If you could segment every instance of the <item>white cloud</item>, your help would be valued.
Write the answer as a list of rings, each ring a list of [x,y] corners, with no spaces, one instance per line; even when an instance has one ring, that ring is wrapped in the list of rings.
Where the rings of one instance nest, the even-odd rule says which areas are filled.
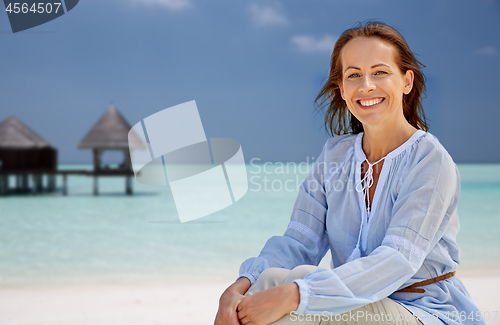
[[[135,3],[150,5],[153,5],[165,7],[171,10],[179,10],[191,7],[192,4],[191,4],[190,0],[129,0]]]
[[[268,6],[260,5],[255,3],[250,5],[249,10],[251,15],[251,19],[254,25],[261,27],[261,26],[280,25],[284,25],[288,24],[288,19],[281,13],[275,8]]]
[[[498,53],[497,49],[491,46],[486,46],[476,50],[476,53],[479,54],[488,56],[492,56]]]
[[[335,44],[337,38],[332,35],[326,35],[321,38],[315,38],[314,36],[306,35],[296,35],[291,38],[291,43],[297,47],[299,51],[306,53],[331,53]]]

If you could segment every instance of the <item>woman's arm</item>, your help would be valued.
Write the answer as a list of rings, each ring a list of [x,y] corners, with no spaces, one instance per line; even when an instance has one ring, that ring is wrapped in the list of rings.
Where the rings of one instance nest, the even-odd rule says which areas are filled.
[[[301,184],[293,209],[290,222],[283,236],[273,236],[266,243],[258,257],[248,259],[241,265],[240,276],[246,277],[253,284],[264,270],[270,267],[276,267],[290,269],[302,264],[317,265],[329,249],[328,236],[326,232],[325,223],[327,208],[325,192],[325,170],[332,167],[326,165],[328,146],[328,140],[322,151],[305,180]]]
[[[286,314],[297,309],[300,299],[298,286],[294,283],[290,283],[265,290],[246,297],[244,295],[250,286],[250,282],[246,277],[241,277],[234,283],[225,290],[219,301],[219,309],[216,316],[215,325],[244,325],[250,322],[255,325],[262,324],[269,324],[279,319]]]
[[[219,300],[219,306],[214,325],[241,325],[238,319],[237,310],[238,305],[244,297],[244,295],[251,285],[249,280],[244,277],[240,277],[237,281],[227,288],[222,295]]]
[[[239,321],[243,325],[249,324],[256,325],[266,325],[274,322],[291,312],[296,310],[300,301],[299,290],[298,285],[292,282],[267,289],[245,297],[239,304],[237,308]]]
[[[257,280],[261,272],[270,267],[277,267],[291,269],[302,264],[318,265],[321,260],[328,250],[329,246],[328,236],[325,227],[325,222],[327,207],[325,192],[325,170],[333,168],[326,165],[328,145],[328,140],[322,151],[305,180],[300,185],[299,192],[292,211],[291,220],[283,236],[274,236],[268,240],[258,257],[252,258],[245,261],[240,268],[240,276],[249,279],[251,283]],[[300,301],[299,289],[296,283],[290,283],[268,289],[242,299],[238,306],[238,317],[241,324],[269,324],[297,309]]]

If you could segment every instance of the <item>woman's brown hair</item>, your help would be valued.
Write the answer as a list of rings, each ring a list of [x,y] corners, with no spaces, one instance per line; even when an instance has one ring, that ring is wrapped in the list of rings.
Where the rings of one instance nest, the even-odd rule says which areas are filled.
[[[420,68],[424,66],[417,60],[403,37],[398,31],[384,23],[371,21],[360,25],[351,29],[344,31],[335,44],[331,59],[331,66],[328,79],[315,100],[317,107],[322,111],[327,107],[325,114],[325,127],[332,136],[351,133],[356,134],[363,131],[363,125],[356,117],[351,114],[347,107],[346,102],[342,99],[339,86],[342,75],[341,52],[344,46],[352,39],[358,37],[376,37],[394,46],[396,53],[396,62],[401,72],[405,74],[407,70],[412,70],[414,74],[413,88],[409,94],[403,96],[403,112],[406,119],[415,128],[427,131],[428,127],[422,105],[421,100],[422,96],[425,92],[425,77]]]

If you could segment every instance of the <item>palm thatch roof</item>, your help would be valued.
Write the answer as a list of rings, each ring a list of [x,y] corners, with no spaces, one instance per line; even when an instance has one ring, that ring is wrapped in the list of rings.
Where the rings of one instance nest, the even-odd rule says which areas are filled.
[[[128,138],[128,134],[131,128],[129,124],[113,104],[108,109],[87,134],[83,139],[78,146],[79,149],[128,149],[129,147]],[[133,139],[133,147],[143,148],[147,147],[138,136],[134,134],[131,138]]]
[[[1,122],[0,123],[0,148],[5,149],[32,149],[51,148],[55,149],[27,126],[13,116],[11,116]]]

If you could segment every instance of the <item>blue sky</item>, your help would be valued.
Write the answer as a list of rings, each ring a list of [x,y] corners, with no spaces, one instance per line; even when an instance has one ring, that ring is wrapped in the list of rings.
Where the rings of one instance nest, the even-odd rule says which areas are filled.
[[[201,0],[82,0],[74,9],[56,20],[23,32],[12,34],[6,13],[0,13],[0,121],[13,114],[59,149],[59,161],[63,163],[92,162],[89,150],[78,150],[76,146],[113,101],[131,125],[162,109],[196,99],[207,137],[226,137],[236,139],[241,143],[246,160],[259,157],[263,161],[300,161],[317,157],[327,137],[322,126],[323,117],[315,112],[313,102],[328,71],[331,51],[337,36],[357,22],[369,19],[381,20],[401,30],[418,59],[427,67],[423,70],[428,79],[428,96],[423,105],[430,120],[430,132],[437,136],[457,162],[500,162],[498,123],[500,119],[499,91],[500,83],[500,0],[459,1],[443,0],[404,1],[360,0],[213,1]]]

